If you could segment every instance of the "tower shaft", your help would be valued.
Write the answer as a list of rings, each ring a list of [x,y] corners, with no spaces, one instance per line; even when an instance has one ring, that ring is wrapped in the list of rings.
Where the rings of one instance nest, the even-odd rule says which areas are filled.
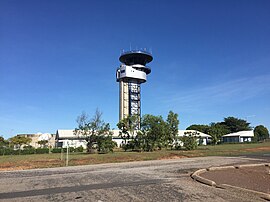
[[[120,97],[119,102],[120,107],[119,110],[119,120],[121,120],[125,118],[129,115],[129,96],[128,91],[129,93],[128,87],[128,83],[123,81],[122,79],[119,83],[119,88],[120,86],[119,92],[120,94],[119,99]]]
[[[128,115],[136,115],[140,116],[141,114],[141,103],[140,84],[136,80],[130,81],[126,80],[126,81],[121,80],[119,83],[119,99],[120,97],[119,102],[120,107],[119,114],[119,119],[121,120],[128,117]]]

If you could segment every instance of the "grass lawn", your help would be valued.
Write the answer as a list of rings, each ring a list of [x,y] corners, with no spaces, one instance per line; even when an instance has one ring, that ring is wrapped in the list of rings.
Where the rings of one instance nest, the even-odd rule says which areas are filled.
[[[178,150],[163,150],[151,152],[131,152],[117,151],[113,153],[105,154],[97,154],[75,153],[71,153],[69,156],[69,166],[80,165],[85,165],[105,163],[125,162],[134,161],[157,160],[163,159],[184,158],[196,157],[205,156],[234,156],[255,153],[270,153],[270,142],[264,142],[266,143],[242,144],[227,144],[212,146],[202,146],[198,147],[198,149],[190,151]],[[58,167],[65,166],[65,154],[62,155],[62,161],[61,158],[61,154],[51,153],[53,154],[42,154],[24,155],[20,155],[0,156],[0,170],[15,170],[28,169],[39,168]]]

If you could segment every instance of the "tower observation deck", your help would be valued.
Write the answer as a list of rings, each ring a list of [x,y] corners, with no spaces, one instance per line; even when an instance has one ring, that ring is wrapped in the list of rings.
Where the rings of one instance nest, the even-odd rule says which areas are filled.
[[[125,118],[130,115],[136,115],[141,116],[141,93],[140,84],[147,81],[147,75],[151,73],[151,67],[145,66],[153,60],[152,54],[146,51],[137,50],[130,51],[124,52],[120,55],[119,59],[121,63],[120,67],[116,70],[116,79],[119,84],[119,120]],[[138,129],[141,127],[138,125]]]

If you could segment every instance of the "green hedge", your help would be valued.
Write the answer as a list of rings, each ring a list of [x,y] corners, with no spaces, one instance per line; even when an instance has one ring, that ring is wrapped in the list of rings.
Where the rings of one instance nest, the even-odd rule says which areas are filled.
[[[18,150],[14,150],[10,148],[2,148],[4,147],[0,148],[0,155],[19,155],[20,153],[20,151]]]
[[[61,153],[62,148],[54,148],[50,151],[53,153]]]
[[[37,148],[36,150],[36,154],[42,154],[49,153],[49,149],[47,148]]]
[[[20,155],[37,154],[47,154],[49,153],[49,149],[47,148],[37,148],[37,149],[29,147],[30,148],[25,148],[22,150],[15,150],[11,148],[8,148],[0,147],[0,155]],[[53,153],[61,153],[61,151],[66,152],[67,149],[65,148],[54,148],[50,151]],[[73,148],[75,147],[70,147],[69,150],[69,152],[83,152],[83,147]]]
[[[69,147],[69,152],[73,153],[74,152],[83,152],[83,147],[81,146],[76,148],[72,147]],[[67,152],[67,148],[54,148],[52,151],[52,153],[61,153],[61,151],[66,152]]]

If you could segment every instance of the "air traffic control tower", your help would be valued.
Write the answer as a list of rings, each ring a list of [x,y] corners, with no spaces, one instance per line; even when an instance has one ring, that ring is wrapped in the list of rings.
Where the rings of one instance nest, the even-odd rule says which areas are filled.
[[[136,115],[141,116],[141,93],[140,84],[146,82],[147,79],[147,75],[151,73],[151,69],[145,65],[153,60],[152,54],[146,51],[135,50],[131,51],[124,52],[120,55],[119,59],[122,64],[120,66],[117,70],[116,74],[117,82],[119,82],[119,111],[119,120],[125,118],[129,115]]]

